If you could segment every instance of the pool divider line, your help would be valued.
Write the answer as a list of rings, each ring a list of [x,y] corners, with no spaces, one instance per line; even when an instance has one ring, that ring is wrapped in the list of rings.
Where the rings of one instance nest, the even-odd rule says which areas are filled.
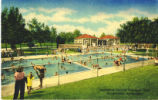
[[[86,68],[92,70],[92,68],[84,65],[77,62],[72,62],[74,63],[81,66]]]

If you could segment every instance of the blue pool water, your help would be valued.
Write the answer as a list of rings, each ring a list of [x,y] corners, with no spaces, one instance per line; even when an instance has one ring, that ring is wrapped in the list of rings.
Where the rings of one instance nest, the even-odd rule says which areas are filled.
[[[102,68],[106,67],[110,67],[114,66],[114,60],[116,60],[120,58],[118,57],[114,58],[113,59],[111,58],[105,58],[107,59],[102,58],[89,60],[86,62],[88,62],[87,65],[88,67],[92,67],[93,64],[100,64],[98,65]],[[148,60],[146,59],[140,58],[137,60],[133,59],[129,56],[127,56],[125,63],[126,64],[138,62],[144,60]],[[120,63],[124,64],[124,62],[122,62]],[[124,60],[123,56],[122,59]],[[84,59],[83,61],[85,61]]]
[[[59,74],[62,75],[66,74],[67,71],[68,73],[68,74],[76,72],[84,71],[88,70],[88,69],[76,64],[72,63],[71,64],[67,63],[60,63],[59,66]],[[2,71],[5,75],[5,80],[2,80],[2,85],[8,84],[14,82],[14,73],[12,69],[8,69],[10,70],[2,70]],[[58,73],[58,64],[48,64],[44,67],[46,67],[46,70],[45,77],[50,77],[54,76],[57,71]],[[32,72],[36,80],[38,78],[35,71],[34,71],[33,67],[29,66],[31,67],[25,67],[24,69],[25,75],[28,75],[30,71],[31,72]],[[60,67],[63,66],[62,68]]]
[[[10,67],[13,63],[14,66],[23,66],[24,68],[25,75],[28,75],[30,71],[31,72],[32,72],[36,80],[38,78],[35,71],[34,70],[31,63],[35,64],[36,65],[46,65],[47,72],[45,73],[45,77],[50,77],[54,76],[57,71],[58,73],[58,69],[59,67],[59,74],[62,75],[66,74],[67,71],[69,73],[67,74],[78,72],[90,70],[80,65],[78,65],[74,63],[68,64],[70,63],[64,62],[66,63],[61,63],[61,59],[59,56],[56,60],[56,57],[52,58],[36,59],[21,60],[23,61],[19,62],[21,61],[7,61],[3,63],[2,62],[2,73],[6,74],[5,75],[5,80],[2,80],[2,85],[4,85],[9,84],[14,82],[14,73],[12,69],[7,69],[9,70],[3,69],[4,68]],[[98,54],[89,54],[83,55],[71,56],[67,56],[67,58],[74,62],[80,62],[81,60],[85,62],[87,62],[87,66],[90,67],[92,67],[92,64],[99,64],[99,66],[103,68],[108,67],[110,67],[114,65],[113,62],[115,60],[119,58],[120,57],[116,57],[117,54],[112,54],[112,55],[109,53],[102,53]],[[133,59],[129,56],[128,55],[125,64],[130,63],[137,62],[143,60],[141,57],[139,60],[135,60]],[[113,56],[116,58],[111,58],[109,57]],[[58,62],[60,63],[58,67]],[[104,57],[107,57],[105,60]],[[90,59],[91,56],[91,61]],[[97,59],[98,57],[98,61]],[[64,67],[61,67],[62,66]]]

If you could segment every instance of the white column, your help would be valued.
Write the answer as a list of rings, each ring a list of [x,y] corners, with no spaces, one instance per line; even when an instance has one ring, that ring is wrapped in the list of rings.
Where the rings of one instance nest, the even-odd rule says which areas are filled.
[[[91,48],[91,43],[92,41],[90,37],[90,39],[90,46]]]
[[[97,42],[96,46],[98,46],[98,40],[97,38]]]
[[[82,39],[82,45],[84,45],[84,39]]]

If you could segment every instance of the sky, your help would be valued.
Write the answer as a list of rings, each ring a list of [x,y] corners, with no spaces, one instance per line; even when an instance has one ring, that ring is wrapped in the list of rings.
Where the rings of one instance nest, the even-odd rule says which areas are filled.
[[[107,35],[115,35],[120,26],[120,24],[127,23],[125,22],[130,21],[135,17],[147,17],[152,20],[157,17],[158,17],[158,0],[2,0],[2,10],[6,7],[8,8],[12,6],[17,7],[20,9],[20,13],[22,13],[24,19],[27,24],[31,19],[35,18],[40,22],[44,23],[50,27],[52,27],[52,26],[56,28],[58,33],[61,32],[72,32],[76,29],[81,30],[79,31],[83,34],[87,34],[99,36],[104,32]]]

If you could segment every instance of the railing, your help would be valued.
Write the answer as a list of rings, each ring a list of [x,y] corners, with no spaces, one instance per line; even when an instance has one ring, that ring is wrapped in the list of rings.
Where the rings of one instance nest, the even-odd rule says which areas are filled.
[[[62,49],[69,48],[82,48],[82,44],[59,44],[59,48],[64,48]]]

